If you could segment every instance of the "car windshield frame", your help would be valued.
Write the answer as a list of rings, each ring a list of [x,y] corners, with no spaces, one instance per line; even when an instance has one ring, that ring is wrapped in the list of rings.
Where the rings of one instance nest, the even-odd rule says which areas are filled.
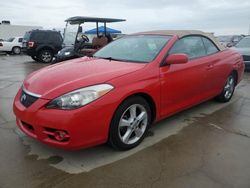
[[[95,58],[112,60],[116,61],[120,61],[134,63],[145,63],[147,64],[155,60],[163,49],[166,46],[173,36],[171,35],[162,35],[146,34],[142,34],[140,35],[131,35],[125,36],[114,41],[104,47],[96,52],[93,56]],[[152,57],[152,58],[147,61],[143,60],[133,59],[125,58],[121,58],[110,55],[103,56],[98,54],[100,53],[116,43],[123,40],[129,39],[133,38],[140,38],[140,39],[144,38],[145,40],[148,39],[152,39],[156,38],[160,39],[165,40],[161,45],[161,46],[156,49],[157,50],[155,54]],[[148,49],[150,48],[149,46]]]
[[[64,31],[63,38],[63,44],[66,46],[74,46],[75,44],[76,39],[78,32],[78,30],[80,26],[79,24],[73,24],[67,23]]]
[[[65,20],[66,24],[64,31],[63,38],[63,44],[66,46],[73,46],[76,44],[78,35],[79,33],[85,34],[81,31],[79,31],[80,27],[86,23],[94,23],[96,24],[97,32],[96,34],[99,36],[98,25],[99,23],[103,23],[105,28],[105,36],[106,34],[106,24],[109,23],[114,23],[126,21],[125,19],[106,18],[91,17],[79,16],[74,16],[76,17],[71,17]]]
[[[24,41],[25,39],[25,41],[30,39],[31,34],[30,30],[29,32],[26,32],[23,38]]]
[[[235,46],[237,48],[250,48],[250,42],[250,37],[244,37],[246,38],[242,38]],[[249,46],[241,46],[241,45],[244,41],[244,44],[246,40],[249,41],[249,43],[246,44],[249,44]]]

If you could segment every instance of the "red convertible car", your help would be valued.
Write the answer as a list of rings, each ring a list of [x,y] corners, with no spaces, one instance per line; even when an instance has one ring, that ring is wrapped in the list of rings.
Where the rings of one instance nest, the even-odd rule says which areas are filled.
[[[13,106],[19,128],[28,135],[49,145],[66,149],[80,149],[108,142],[115,148],[122,150],[130,149],[138,145],[143,139],[150,125],[173,114],[213,98],[221,102],[228,102],[233,95],[235,87],[242,79],[245,66],[241,55],[232,49],[225,49],[211,34],[198,31],[153,31],[129,35],[113,42],[96,52],[93,57],[83,57],[47,67],[32,73],[25,79],[15,98]]]

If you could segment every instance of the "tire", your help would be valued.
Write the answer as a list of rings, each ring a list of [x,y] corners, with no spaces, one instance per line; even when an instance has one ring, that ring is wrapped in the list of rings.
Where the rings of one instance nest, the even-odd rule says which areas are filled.
[[[226,102],[230,101],[230,100],[232,97],[233,96],[236,84],[236,78],[235,74],[230,74],[227,79],[224,86],[223,90],[215,99],[219,102],[225,103]]]
[[[50,63],[52,61],[54,53],[53,55],[53,52],[50,50],[45,49],[40,51],[38,56],[38,60],[43,63]]]
[[[12,53],[16,55],[19,55],[21,52],[21,48],[16,46],[17,47],[13,47],[12,49]]]
[[[128,150],[133,148],[140,144],[144,138],[149,126],[151,122],[151,110],[149,105],[145,99],[139,96],[135,96],[127,99],[119,106],[114,115],[111,122],[109,134],[109,144],[114,148],[120,150]]]

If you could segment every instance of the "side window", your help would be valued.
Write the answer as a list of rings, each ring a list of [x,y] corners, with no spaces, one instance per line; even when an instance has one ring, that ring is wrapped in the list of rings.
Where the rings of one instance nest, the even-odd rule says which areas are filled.
[[[207,53],[208,55],[216,53],[219,51],[217,47],[215,46],[213,42],[208,39],[204,37],[202,37],[202,39],[204,43],[205,47],[207,51]]]
[[[59,43],[61,42],[61,39],[58,33],[50,33],[49,36],[49,41],[51,41]]]
[[[62,41],[62,40],[59,33],[55,33],[55,40],[59,43],[63,42]]]
[[[23,38],[19,38],[18,41],[20,44],[23,40]]]
[[[46,40],[46,36],[45,33],[40,32],[36,32],[35,34],[34,32],[34,37],[33,38],[37,41],[42,41]]]
[[[206,55],[206,50],[205,48],[202,40],[201,37],[197,36],[188,36],[190,37],[185,37],[177,41],[170,50],[168,54],[183,53],[187,54],[190,59],[195,58],[202,57]]]
[[[59,33],[57,34],[56,35],[57,39],[59,43],[62,43],[63,40],[61,34]]]
[[[50,42],[54,42],[56,39],[55,33],[48,33],[48,39]]]

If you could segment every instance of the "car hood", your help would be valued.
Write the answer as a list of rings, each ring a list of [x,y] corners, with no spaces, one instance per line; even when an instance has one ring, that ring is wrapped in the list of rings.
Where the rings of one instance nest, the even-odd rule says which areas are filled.
[[[250,48],[235,48],[237,47],[233,48],[241,54],[244,55],[250,55]]]
[[[81,88],[88,86],[97,84],[106,83],[110,80],[132,72],[136,71],[145,67],[145,64],[115,61],[111,61],[102,59],[84,57],[72,60],[46,67],[30,74],[24,81],[24,87],[26,90],[35,94],[41,95],[41,98],[48,99],[52,99],[68,92]]]

